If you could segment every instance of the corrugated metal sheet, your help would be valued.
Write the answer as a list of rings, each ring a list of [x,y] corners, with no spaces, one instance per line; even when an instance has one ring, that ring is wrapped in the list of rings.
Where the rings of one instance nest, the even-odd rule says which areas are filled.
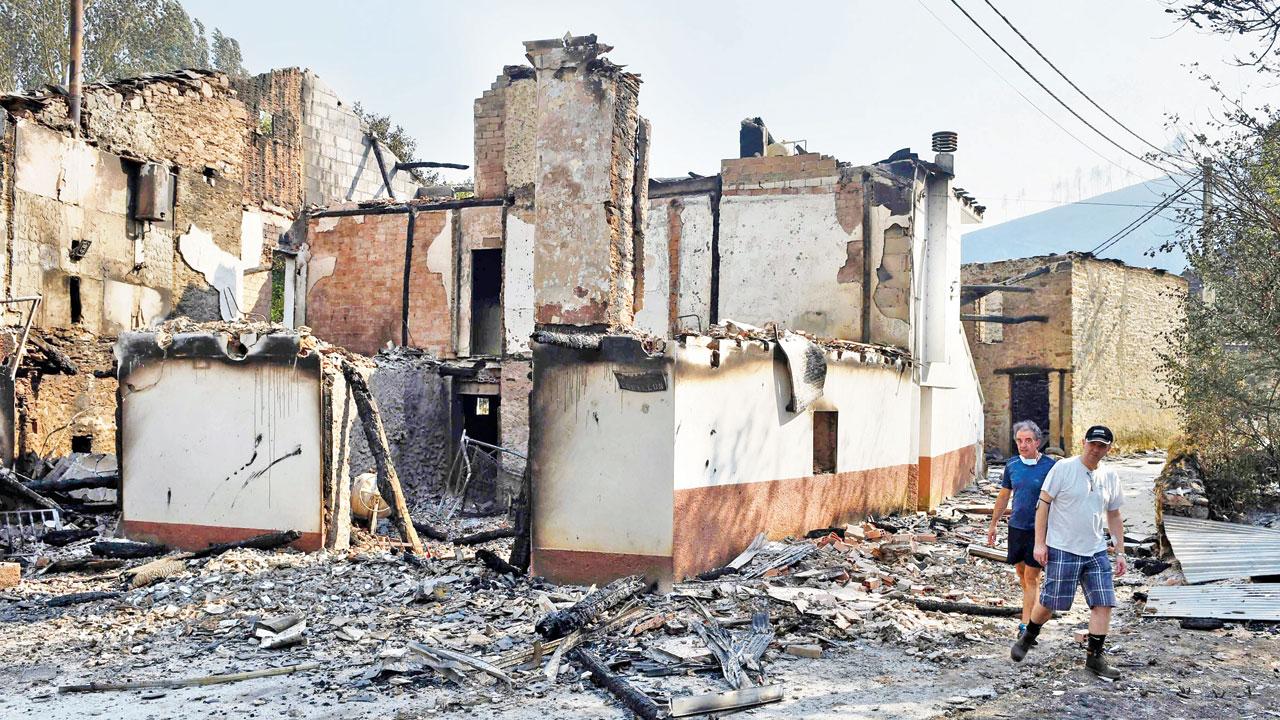
[[[1165,533],[1180,564],[1187,582],[1195,584],[1215,580],[1280,574],[1280,531],[1259,527],[1165,515],[1163,519]]]
[[[1163,617],[1189,617],[1216,618],[1226,620],[1259,620],[1280,622],[1280,584],[1238,584],[1203,586],[1160,586],[1149,589],[1145,614]]]

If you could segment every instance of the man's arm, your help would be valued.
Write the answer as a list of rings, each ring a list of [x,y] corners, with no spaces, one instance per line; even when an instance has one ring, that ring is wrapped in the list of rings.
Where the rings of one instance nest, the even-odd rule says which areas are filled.
[[[1047,565],[1048,559],[1047,534],[1047,527],[1049,511],[1053,498],[1046,492],[1042,490],[1040,494],[1040,498],[1037,506],[1035,526],[1035,543],[1033,555],[1037,562],[1042,565]]]
[[[1002,488],[997,497],[994,506],[992,516],[987,535],[987,542],[988,546],[994,546],[997,527],[999,521],[1003,516],[1006,507],[1012,493],[1011,489]]]
[[[1124,531],[1123,520],[1119,509],[1107,511],[1107,524],[1115,548],[1116,560],[1116,568],[1115,573],[1116,577],[1123,576],[1127,571],[1127,563],[1124,551]]]

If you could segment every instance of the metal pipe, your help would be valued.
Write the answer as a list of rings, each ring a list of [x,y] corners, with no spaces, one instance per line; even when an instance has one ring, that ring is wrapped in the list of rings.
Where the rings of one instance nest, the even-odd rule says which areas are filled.
[[[71,127],[72,137],[79,137],[80,131],[83,52],[83,19],[84,9],[83,0],[71,0],[69,24],[70,46],[70,55],[68,71],[68,83],[69,87],[68,110]]]

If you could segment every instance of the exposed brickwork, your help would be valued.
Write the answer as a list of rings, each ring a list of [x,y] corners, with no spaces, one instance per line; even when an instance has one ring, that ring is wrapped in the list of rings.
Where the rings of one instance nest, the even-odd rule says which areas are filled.
[[[117,383],[113,376],[95,378],[94,372],[108,373],[115,366],[112,351],[115,337],[99,337],[82,330],[66,329],[46,332],[34,331],[35,335],[67,355],[78,368],[75,375],[50,375],[20,374],[15,390],[17,411],[17,434],[15,446],[18,455],[32,452],[44,457],[65,455],[71,451],[72,437],[90,436],[92,452],[116,453],[115,413]]]
[[[502,75],[474,102],[474,174],[476,195],[481,198],[493,198],[505,196],[507,192],[506,174],[504,167],[505,140],[503,131],[505,119],[505,92],[511,81],[506,75]]]
[[[307,230],[312,255],[311,268],[315,268],[321,258],[335,258],[333,275],[312,279],[314,285],[308,294],[306,323],[317,335],[333,343],[371,356],[387,343],[401,344],[403,279],[407,215],[391,214],[310,219]],[[452,211],[418,212],[414,232],[413,268],[410,277],[409,344],[442,357],[452,357],[452,266]],[[435,265],[444,257],[443,266]]]
[[[722,181],[726,190],[747,186],[799,180],[812,180],[836,176],[839,172],[835,157],[813,153],[799,155],[726,159],[722,161],[721,168]]]
[[[1031,293],[1001,293],[999,305],[1004,316],[1047,315],[1049,321],[1004,325],[1000,342],[980,342],[995,336],[980,332],[975,323],[966,323],[966,332],[984,395],[986,448],[1010,453],[1010,374],[1012,370],[1049,371],[1050,443],[1074,454],[1085,429],[1096,422],[1110,425],[1121,443],[1152,446],[1167,442],[1177,433],[1178,414],[1161,403],[1168,389],[1158,376],[1158,353],[1169,345],[1166,333],[1177,321],[1187,282],[1176,275],[1073,254],[964,265],[962,283],[989,285],[1046,266],[1051,271],[1018,284],[1035,290]],[[974,312],[971,304],[963,312]]]
[[[301,209],[303,201],[302,71],[298,68],[286,68],[237,81],[234,85],[246,107],[248,131],[247,155],[244,167],[243,182],[246,200],[267,201],[296,212]],[[269,114],[269,123],[265,121],[262,113]]]

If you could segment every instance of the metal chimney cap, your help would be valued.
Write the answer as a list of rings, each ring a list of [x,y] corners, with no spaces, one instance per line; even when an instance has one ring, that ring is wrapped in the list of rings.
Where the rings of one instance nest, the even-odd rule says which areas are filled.
[[[958,134],[953,131],[940,131],[932,133],[932,150],[937,153],[953,153],[957,151],[958,147]]]

